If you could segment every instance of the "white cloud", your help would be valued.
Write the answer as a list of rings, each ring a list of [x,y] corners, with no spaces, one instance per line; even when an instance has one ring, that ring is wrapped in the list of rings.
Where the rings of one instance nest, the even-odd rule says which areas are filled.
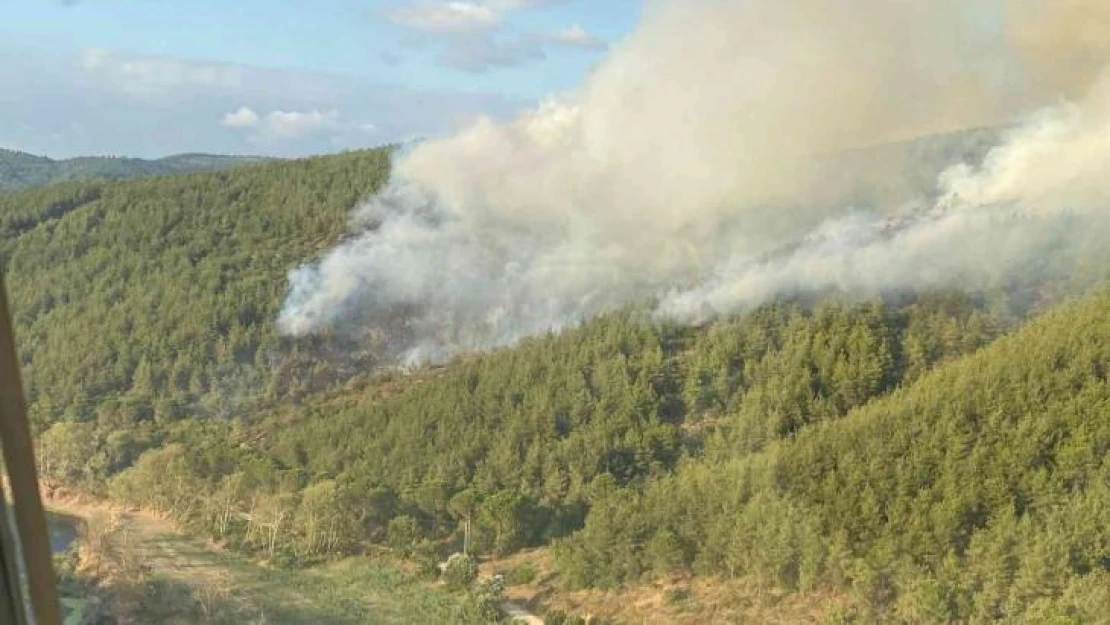
[[[108,50],[91,48],[82,51],[81,56],[81,63],[86,69],[93,70],[100,68],[108,64],[112,60],[112,55]]]
[[[434,33],[464,33],[481,31],[495,28],[500,24],[502,11],[488,4],[468,1],[427,1],[396,8],[390,14],[390,19],[393,23],[422,31]]]
[[[79,66],[91,77],[110,87],[129,94],[144,96],[158,96],[181,87],[192,86],[211,88],[232,89],[240,86],[244,77],[240,67],[223,63],[188,62],[165,58],[145,57],[127,57],[102,49],[87,49],[82,52]]]
[[[111,51],[34,56],[0,43],[0,85],[21,85],[20,98],[0,98],[0,145],[56,157],[96,154],[156,157],[185,152],[247,153],[280,156],[301,156],[334,151],[337,147],[355,149],[396,142],[414,136],[435,136],[449,132],[479,115],[505,118],[525,103],[495,93],[420,89],[398,84],[381,83],[351,75],[133,56]],[[176,75],[200,79],[166,81],[142,88],[122,80],[119,68],[159,65],[176,68]],[[214,74],[239,77],[230,84],[208,79]],[[372,133],[362,125],[372,121],[377,130]]]
[[[503,11],[507,11],[521,9],[528,9],[557,4],[566,0],[486,0],[485,4]]]
[[[410,46],[439,48],[434,58],[439,65],[467,73],[482,73],[493,69],[513,67],[546,59],[546,49],[556,46],[595,51],[606,50],[607,44],[577,24],[553,33],[519,32],[505,16],[515,11],[555,4],[564,0],[476,0],[458,1],[436,0],[416,0],[396,7],[388,15],[391,22],[417,32],[408,41]]]
[[[260,119],[259,115],[249,107],[241,106],[238,110],[224,115],[221,119],[220,124],[227,127],[234,128],[239,128],[254,127],[259,123]]]
[[[579,23],[549,35],[549,40],[553,43],[588,50],[604,50],[609,46],[606,42],[598,37],[588,32]]]
[[[323,111],[316,109],[305,111],[292,111],[274,110],[262,117],[248,106],[241,106],[236,111],[224,114],[220,121],[220,125],[231,128],[252,130],[251,139],[257,142],[272,140],[297,139],[325,130],[341,130],[343,126],[339,121],[339,112],[333,109]],[[352,126],[365,131],[365,124]]]
[[[464,33],[491,30],[500,26],[506,13],[518,10],[535,8],[558,3],[565,0],[416,0],[407,4],[394,7],[389,13],[389,18],[393,23],[426,32],[437,33]]]
[[[514,67],[546,59],[548,50],[553,47],[566,47],[590,51],[605,51],[608,46],[606,42],[587,32],[580,26],[576,25],[553,33],[534,33],[517,36],[498,36],[494,33],[477,33],[453,36],[445,41],[435,59],[442,66],[469,73],[480,73],[499,68]]]
[[[317,110],[304,112],[275,110],[267,115],[263,127],[266,134],[275,138],[294,138],[301,137],[337,123],[339,115],[336,109],[324,112]]]

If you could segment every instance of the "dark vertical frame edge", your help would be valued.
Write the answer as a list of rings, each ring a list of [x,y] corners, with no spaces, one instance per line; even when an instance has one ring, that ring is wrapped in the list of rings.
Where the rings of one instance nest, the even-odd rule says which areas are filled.
[[[60,608],[53,569],[48,527],[40,492],[32,442],[8,298],[4,272],[0,270],[0,441],[9,478],[20,546],[25,565],[35,623],[39,625],[61,625]]]

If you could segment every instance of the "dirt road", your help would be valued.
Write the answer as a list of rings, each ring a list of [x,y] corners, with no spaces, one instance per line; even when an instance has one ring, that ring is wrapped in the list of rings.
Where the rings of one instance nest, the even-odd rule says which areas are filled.
[[[210,602],[223,601],[238,614],[257,614],[259,619],[273,620],[272,616],[280,616],[282,623],[318,623],[320,611],[315,602],[296,587],[283,584],[285,572],[272,571],[231,553],[217,550],[182,534],[169,522],[147,513],[122,510],[70,500],[48,500],[48,507],[55,511],[82,518],[87,522],[106,523],[112,527],[107,539],[111,542],[115,552],[138,563],[145,574],[153,579],[162,579],[178,583],[193,590],[194,594]]]
[[[170,522],[142,512],[112,510],[99,504],[87,504],[66,500],[51,500],[46,503],[52,510],[85,519],[103,519],[114,515],[118,522],[110,538],[145,569],[150,578],[177,582],[189,588],[201,600],[230,604],[230,613],[220,622],[303,625],[334,624],[340,625],[395,624],[415,625],[449,623],[458,605],[458,597],[413,578],[389,563],[371,558],[351,558],[327,565],[294,571],[267,568],[234,553],[217,549],[179,532]],[[506,610],[515,619],[528,625],[543,625],[543,620],[516,605],[506,605]]]

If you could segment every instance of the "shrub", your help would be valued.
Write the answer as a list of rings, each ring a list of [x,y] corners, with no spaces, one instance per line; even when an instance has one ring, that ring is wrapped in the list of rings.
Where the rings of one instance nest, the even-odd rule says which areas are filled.
[[[504,600],[504,579],[498,575],[477,584],[469,591],[456,616],[455,621],[462,624],[477,624],[500,623],[504,616],[501,606]]]
[[[459,590],[469,588],[473,582],[477,579],[478,573],[478,568],[476,563],[470,556],[460,553],[456,553],[449,558],[444,569],[443,577],[448,586],[454,589]]]
[[[668,605],[673,605],[685,602],[691,598],[691,592],[686,588],[672,588],[665,591],[664,596],[664,602]]]
[[[404,557],[408,557],[412,555],[413,549],[419,537],[419,527],[415,519],[409,516],[399,516],[394,518],[389,522],[387,532],[387,541],[389,546]]]
[[[537,578],[537,572],[534,566],[529,563],[524,563],[511,569],[506,578],[508,585],[524,585],[532,583]]]

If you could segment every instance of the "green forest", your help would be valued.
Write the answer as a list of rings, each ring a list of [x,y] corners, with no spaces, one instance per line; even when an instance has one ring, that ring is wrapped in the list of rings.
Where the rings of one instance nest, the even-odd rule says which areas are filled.
[[[261,162],[269,159],[262,157],[230,156],[203,154],[181,154],[150,160],[120,157],[77,157],[58,160],[17,151],[0,148],[0,191],[17,189],[59,182],[84,179],[125,178],[221,169],[236,165]]]
[[[274,325],[290,269],[340,240],[351,208],[386,183],[391,151],[387,148],[225,170],[118,181],[91,179],[0,194],[0,253],[8,279],[41,471],[49,482],[163,512],[198,534],[281,565],[296,568],[384,546],[430,570],[462,547],[464,526],[471,526],[470,550],[499,557],[534,547],[550,547],[561,582],[569,589],[630,586],[679,571],[794,592],[830,589],[851,597],[828,622],[975,623],[1089,623],[1110,614],[1110,295],[1105,286],[1072,298],[1056,285],[1026,285],[1014,291],[902,293],[864,300],[833,292],[794,298],[695,328],[653,321],[645,307],[630,306],[560,333],[528,339],[513,347],[406,372],[381,368],[373,352],[334,335],[296,341],[279,336]]]

